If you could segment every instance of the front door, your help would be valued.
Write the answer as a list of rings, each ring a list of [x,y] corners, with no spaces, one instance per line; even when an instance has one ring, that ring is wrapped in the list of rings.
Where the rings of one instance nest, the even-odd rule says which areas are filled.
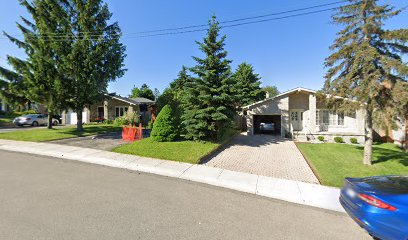
[[[304,111],[300,110],[292,110],[290,116],[291,116],[291,120],[292,130],[295,131],[302,131],[303,129],[303,119]]]
[[[98,116],[96,116],[100,119],[104,118],[104,107],[98,107]]]

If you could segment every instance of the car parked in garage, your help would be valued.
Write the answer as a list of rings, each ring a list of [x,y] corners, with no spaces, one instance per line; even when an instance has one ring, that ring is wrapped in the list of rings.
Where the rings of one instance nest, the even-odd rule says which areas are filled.
[[[15,118],[13,121],[14,124],[18,126],[29,125],[34,126],[47,125],[48,123],[48,115],[46,114],[28,114]],[[59,121],[57,119],[53,118],[52,120],[52,124],[54,125],[58,125],[59,123]]]

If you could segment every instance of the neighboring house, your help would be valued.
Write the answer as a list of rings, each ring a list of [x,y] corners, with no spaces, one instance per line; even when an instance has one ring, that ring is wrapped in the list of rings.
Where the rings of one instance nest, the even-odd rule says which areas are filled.
[[[348,143],[350,138],[357,138],[360,143],[363,143],[365,138],[365,111],[361,109],[350,115],[345,115],[334,111],[327,108],[323,102],[316,97],[316,91],[303,88],[297,88],[244,107],[243,109],[247,124],[247,131],[249,135],[264,133],[265,125],[271,130],[271,122],[274,130],[268,131],[284,137],[291,137],[294,139],[303,141],[308,140],[316,140],[318,136],[324,136],[326,140],[333,141],[333,137],[340,136]]]
[[[11,112],[16,111],[21,112],[25,111],[32,110],[38,113],[42,113],[42,114],[46,113],[46,109],[44,105],[40,104],[33,103],[24,105],[25,106],[13,106],[9,104],[7,104],[5,100],[0,98],[0,112]]]
[[[397,118],[396,124],[396,128],[394,129],[390,127],[384,129],[384,128],[379,127],[375,128],[375,131],[378,135],[379,139],[376,140],[378,140],[386,142],[392,142],[402,147],[403,147],[407,148],[408,140],[408,116],[406,116],[405,119],[401,118]]]
[[[150,121],[152,113],[155,113],[155,102],[151,100],[144,98],[128,98],[120,96],[114,93],[104,95],[106,100],[104,100],[92,105],[84,110],[82,114],[83,122],[86,123],[98,121],[103,120],[114,120],[115,118],[123,116],[128,111],[137,113],[141,115],[143,123],[146,124]],[[63,124],[77,124],[77,114],[73,110],[63,111],[62,118]]]

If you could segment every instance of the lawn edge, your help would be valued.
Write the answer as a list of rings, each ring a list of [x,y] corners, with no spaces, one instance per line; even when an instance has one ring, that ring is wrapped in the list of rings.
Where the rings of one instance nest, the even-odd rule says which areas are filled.
[[[222,141],[219,145],[208,153],[203,156],[198,160],[197,164],[201,165],[206,163],[209,158],[214,155],[229,143],[231,142],[231,140],[241,133],[240,131],[236,131],[236,132],[226,139]]]
[[[299,144],[311,144],[313,143],[299,142],[295,142],[295,145],[306,161],[306,162],[309,166],[313,173],[317,179],[320,185],[322,185],[330,187],[334,187],[335,186],[331,186],[324,184],[323,183],[323,182],[319,175],[318,176],[317,171],[316,169],[312,163],[305,155],[301,150],[298,145]]]

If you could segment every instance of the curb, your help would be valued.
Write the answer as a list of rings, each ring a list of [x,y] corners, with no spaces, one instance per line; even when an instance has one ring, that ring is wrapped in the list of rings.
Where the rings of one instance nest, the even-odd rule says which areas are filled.
[[[198,182],[239,191],[290,202],[340,212],[345,212],[339,202],[340,189],[313,184],[246,173],[238,172],[211,167],[156,159],[92,149],[47,143],[24,142],[5,140],[0,140],[0,149],[9,151],[33,154],[100,165],[143,172]]]

